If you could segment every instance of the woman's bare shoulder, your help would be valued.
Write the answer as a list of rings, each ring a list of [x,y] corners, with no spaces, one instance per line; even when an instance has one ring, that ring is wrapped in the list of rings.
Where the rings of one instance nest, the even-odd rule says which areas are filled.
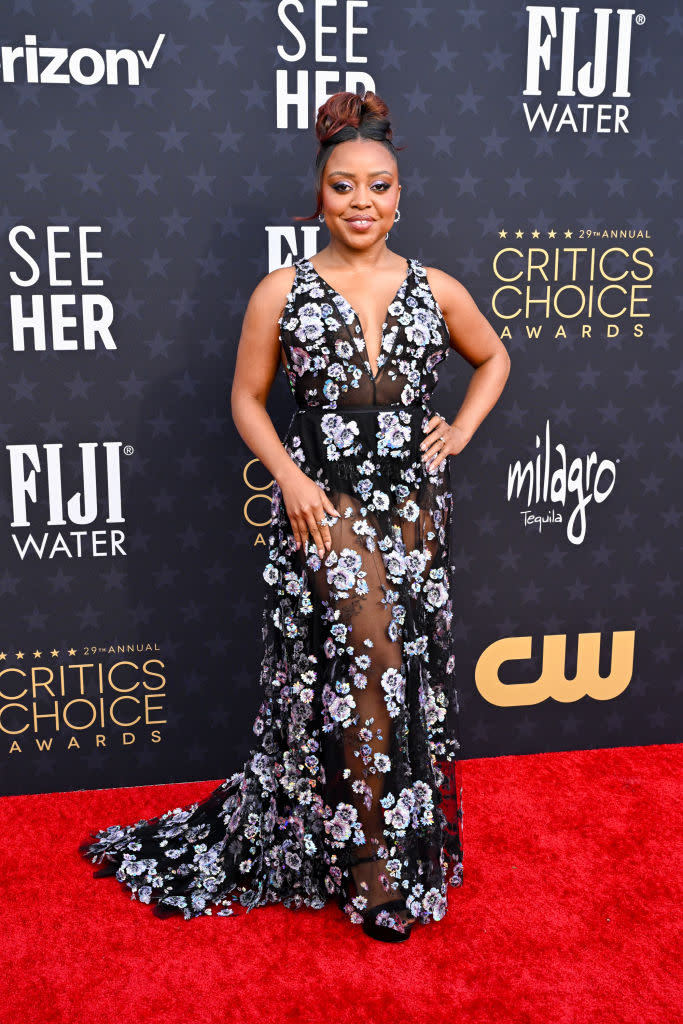
[[[250,295],[245,311],[241,333],[247,338],[250,345],[272,344],[274,347],[278,342],[280,321],[288,300],[294,281],[296,270],[294,266],[276,268],[260,280]]]
[[[438,304],[443,311],[452,310],[464,304],[469,304],[472,300],[470,294],[463,284],[454,277],[439,268],[423,266],[429,286]]]
[[[270,309],[282,309],[292,288],[296,273],[296,268],[293,264],[275,269],[262,278],[254,289],[250,298],[250,303],[257,304],[261,307],[265,306]]]

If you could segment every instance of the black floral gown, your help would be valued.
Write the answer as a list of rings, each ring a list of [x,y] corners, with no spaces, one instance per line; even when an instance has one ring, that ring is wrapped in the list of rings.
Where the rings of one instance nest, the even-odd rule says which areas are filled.
[[[355,857],[376,856],[363,866],[365,883],[344,907],[352,923],[361,923],[361,910],[403,895],[410,915],[423,924],[445,917],[448,886],[462,885],[462,789],[460,783],[458,697],[455,686],[449,558],[452,499],[448,459],[431,472],[419,457],[439,365],[450,351],[448,330],[419,260],[409,259],[406,275],[387,311],[376,374],[371,366],[357,313],[302,257],[279,322],[289,384],[297,405],[283,443],[295,463],[327,492],[340,516],[327,516],[333,548],[320,559],[313,541],[297,550],[279,486],[274,483],[262,623],[261,704],[252,729],[257,739],[244,766],[204,799],[154,818],[92,832],[78,850],[93,863],[106,863],[94,876],[115,875],[140,902],[153,904],[157,916],[235,915],[272,902],[318,909],[337,895]]]

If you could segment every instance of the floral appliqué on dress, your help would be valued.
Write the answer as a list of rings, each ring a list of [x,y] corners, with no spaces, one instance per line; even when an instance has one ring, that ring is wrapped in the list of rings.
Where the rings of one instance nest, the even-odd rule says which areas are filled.
[[[295,277],[279,322],[286,377],[297,406],[283,442],[295,464],[326,491],[340,516],[326,516],[333,547],[321,559],[312,541],[297,551],[279,485],[273,486],[261,634],[260,706],[253,725],[255,741],[246,763],[203,800],[133,824],[108,826],[80,845],[80,852],[128,887],[132,898],[155,905],[155,913],[229,916],[273,902],[320,909],[338,890],[355,857],[376,854],[369,888],[345,907],[351,922],[361,923],[361,910],[401,894],[418,922],[439,921],[447,912],[447,887],[462,885],[462,792],[459,776],[459,714],[452,635],[453,609],[450,555],[453,506],[448,459],[430,472],[419,457],[439,365],[450,351],[448,330],[419,260],[408,259],[406,275],[387,310],[375,374],[370,362],[356,311],[302,258],[295,263]]]

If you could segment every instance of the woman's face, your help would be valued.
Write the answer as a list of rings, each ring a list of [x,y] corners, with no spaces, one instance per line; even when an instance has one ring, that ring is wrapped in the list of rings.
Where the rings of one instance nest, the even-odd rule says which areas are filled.
[[[379,142],[366,139],[354,139],[341,143],[334,147],[324,168],[321,185],[323,211],[330,234],[352,248],[365,249],[382,239],[394,224],[396,210],[398,206],[400,189],[397,164],[392,154]]]

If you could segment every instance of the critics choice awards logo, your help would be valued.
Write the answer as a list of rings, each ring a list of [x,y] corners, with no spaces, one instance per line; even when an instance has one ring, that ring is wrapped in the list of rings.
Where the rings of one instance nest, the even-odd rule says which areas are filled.
[[[31,749],[47,753],[60,743],[67,749],[80,749],[86,742],[89,747],[105,748],[110,740],[129,748],[142,736],[157,744],[162,738],[161,726],[165,725],[166,669],[157,643],[113,643],[108,645],[27,650],[0,649],[0,743],[4,742],[8,754],[23,754]]]
[[[544,240],[541,231],[519,229],[512,231],[503,228],[498,232],[501,243],[492,260],[493,275],[496,282],[491,301],[494,316],[502,322],[501,338],[511,338],[511,326],[523,324],[528,339],[539,339],[549,333],[555,340],[566,338],[567,327],[579,325],[582,339],[590,339],[602,331],[608,339],[630,332],[635,339],[644,337],[646,322],[650,317],[649,302],[654,271],[654,250],[647,245],[634,244],[634,240],[649,238],[649,231],[627,228],[549,230]],[[614,244],[604,245],[603,239],[615,239]]]

